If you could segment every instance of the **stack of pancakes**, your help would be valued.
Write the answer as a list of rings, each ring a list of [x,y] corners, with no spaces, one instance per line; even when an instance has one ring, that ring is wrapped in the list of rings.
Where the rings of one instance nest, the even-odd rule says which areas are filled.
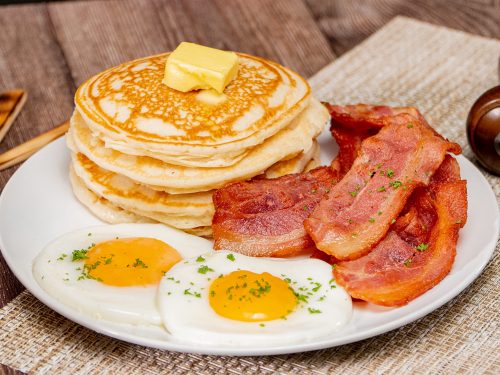
[[[85,82],[77,91],[75,97],[76,108],[72,117],[67,139],[72,155],[70,176],[75,196],[97,216],[107,222],[159,222],[200,235],[210,235],[213,212],[212,191],[230,182],[248,179],[260,175],[271,178],[302,171],[317,166],[320,149],[315,140],[329,118],[328,112],[318,101],[311,97],[310,88],[303,78],[280,65],[257,57],[239,54],[239,71],[237,76],[226,88],[223,95],[216,96],[205,90],[184,93],[171,89],[162,83],[167,55],[163,54],[129,62],[103,72]]]

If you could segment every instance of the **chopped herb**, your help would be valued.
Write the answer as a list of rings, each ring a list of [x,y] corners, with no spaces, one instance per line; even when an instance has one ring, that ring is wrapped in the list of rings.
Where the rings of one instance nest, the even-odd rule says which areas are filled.
[[[382,164],[380,163],[376,165],[376,168],[379,169],[382,167]]]
[[[201,298],[201,293],[197,292],[195,292],[194,295],[196,298]]]
[[[261,323],[258,325],[261,327],[265,327],[265,324]]]
[[[394,224],[396,221],[397,220],[393,218],[391,221],[391,224]]]
[[[376,173],[376,171],[370,171],[369,175],[371,179]]]
[[[322,296],[318,299],[318,301],[322,301],[327,297],[324,295]]]
[[[413,124],[412,123],[408,123],[407,126],[407,128],[410,128],[408,129],[413,128]]]
[[[410,266],[412,263],[412,258],[409,258],[405,260],[403,264],[404,264],[405,267],[410,267]]]
[[[291,279],[289,278],[284,278],[284,280],[285,282],[290,284],[291,283]]]
[[[88,259],[88,256],[86,255],[88,251],[89,250],[83,249],[79,250],[74,250],[72,253],[72,262],[81,260]]]
[[[301,301],[306,303],[308,302],[308,298],[309,298],[307,295],[303,294],[296,293],[294,292],[295,295],[298,301]]]
[[[303,205],[303,210],[306,211],[310,210],[309,209],[309,208],[306,204],[304,207]]]
[[[196,260],[196,262],[204,262],[205,260],[205,258],[201,256],[198,256]]]
[[[105,262],[106,265],[110,264],[112,261],[112,257],[110,257],[106,259]]]
[[[313,189],[312,188],[311,193],[313,193],[313,194],[317,192],[317,189]]]
[[[381,187],[377,188],[377,192],[385,192],[386,190],[385,186],[379,186]]]
[[[354,233],[350,236],[353,238],[354,238],[358,237],[358,233]]]
[[[420,243],[416,248],[416,250],[423,252],[424,251],[428,249],[429,244],[425,243]]]
[[[388,184],[395,189],[396,189],[402,186],[402,182],[397,180],[395,181],[393,181]]]
[[[313,288],[312,289],[313,292],[317,292],[321,287],[321,284],[317,282],[313,282],[312,284],[316,286]]]
[[[193,295],[193,294],[190,290],[190,288],[184,290],[184,295]]]
[[[377,215],[381,216],[379,215],[382,215],[382,211],[379,211],[378,210]]]
[[[353,220],[352,219],[348,219],[348,224],[352,224],[353,222]]]
[[[169,291],[167,294],[167,295],[171,295],[173,293]]]
[[[318,309],[316,309],[309,307],[308,310],[310,314],[315,314],[320,313],[322,312]]]
[[[88,235],[89,237],[93,234],[89,232]]]
[[[330,192],[330,189],[326,189],[325,192],[328,193]]]
[[[135,259],[135,263],[131,266],[136,267],[148,268],[148,267],[141,259],[137,258]]]
[[[332,264],[332,269],[335,269],[337,265],[336,264]]]
[[[353,197],[356,197],[358,193],[357,191],[352,191],[348,193]]]
[[[234,262],[235,260],[235,258],[234,254],[231,253],[227,255],[227,259]]]
[[[212,290],[211,292],[210,290],[210,296],[213,297],[214,297],[216,293],[214,293],[216,292]]]
[[[61,255],[61,256],[56,259],[60,261],[61,261],[65,259],[67,256],[68,255],[64,253],[62,254]]]
[[[371,223],[374,223],[375,221],[375,219],[373,218],[369,218],[369,220],[367,220]]]
[[[386,172],[387,177],[392,178],[394,174],[394,171],[390,168],[388,168]]]
[[[198,273],[202,274],[206,274],[208,272],[213,272],[215,271],[211,268],[205,265],[198,268]]]

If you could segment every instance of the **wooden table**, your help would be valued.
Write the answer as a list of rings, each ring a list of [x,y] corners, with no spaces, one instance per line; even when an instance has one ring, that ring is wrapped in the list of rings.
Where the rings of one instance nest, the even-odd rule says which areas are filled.
[[[245,52],[270,58],[290,67],[305,76],[309,76],[366,38],[396,15],[404,15],[486,36],[500,37],[500,1],[488,2],[459,0],[451,1],[355,0],[351,1],[293,0],[238,0],[229,2],[222,0],[205,1],[199,0],[175,1],[146,0],[70,2],[0,7],[0,91],[21,87],[29,92],[28,102],[0,147],[0,153],[68,119],[73,109],[73,95],[76,88],[89,76],[124,61],[173,49],[180,41],[187,40],[220,48]],[[15,298],[23,289],[0,255],[0,308]],[[0,173],[0,190],[15,171],[14,167]],[[19,373],[0,364],[0,373]]]

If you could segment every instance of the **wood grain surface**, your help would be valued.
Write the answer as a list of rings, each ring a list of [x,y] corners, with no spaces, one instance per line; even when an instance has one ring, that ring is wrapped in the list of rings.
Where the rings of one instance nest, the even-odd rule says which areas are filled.
[[[485,1],[379,0],[234,0],[230,2],[223,0],[204,1],[200,0],[173,1],[151,0],[72,1],[0,7],[0,91],[21,88],[29,92],[28,102],[0,146],[1,153],[61,123],[69,117],[73,109],[73,94],[77,86],[90,76],[106,68],[131,59],[173,49],[180,41],[187,40],[220,48],[241,51],[270,58],[290,67],[306,77],[311,75],[340,55],[358,44],[397,15],[403,15],[485,36],[500,38],[500,0]],[[0,256],[0,308],[11,300],[23,289]],[[0,173],[0,191],[17,168],[13,167]],[[0,373],[18,373],[4,366],[0,366]]]

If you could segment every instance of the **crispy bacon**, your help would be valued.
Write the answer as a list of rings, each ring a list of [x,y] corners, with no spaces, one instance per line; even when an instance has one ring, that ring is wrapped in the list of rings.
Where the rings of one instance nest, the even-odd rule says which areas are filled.
[[[442,162],[448,151],[459,153],[461,147],[442,138],[418,115],[418,110],[415,115],[404,113],[389,117],[384,117],[382,128],[376,135],[363,140],[357,157],[352,166],[342,180],[324,197],[304,223],[306,230],[312,238],[319,249],[341,260],[355,259],[369,252],[386,234],[393,219],[397,218],[414,188],[427,185],[432,175]]]
[[[214,240],[214,248],[234,251],[253,256],[272,256],[277,257],[295,255],[309,251],[314,248],[314,244],[305,231],[303,224],[304,220],[319,202],[321,198],[333,185],[338,179],[336,173],[329,167],[319,167],[307,173],[289,175],[274,179],[255,179],[250,181],[232,183],[216,191],[213,197],[215,212],[212,225]]]
[[[351,167],[359,152],[363,140],[376,134],[382,127],[393,122],[395,116],[405,113],[409,114],[416,118],[423,119],[419,111],[414,107],[400,107],[378,106],[362,104],[341,106],[337,105],[325,104],[331,115],[331,125],[330,130],[340,148],[337,156],[332,162],[332,168],[338,170],[342,178]]]
[[[448,156],[433,177],[428,187],[421,187],[415,190],[408,202],[402,214],[392,226],[386,237],[367,255],[356,260],[340,262],[335,266],[334,273],[337,282],[345,288],[351,296],[380,305],[389,306],[399,306],[407,303],[430,289],[438,283],[450,272],[455,256],[459,229],[465,224],[467,217],[466,181],[460,180],[459,167],[454,158]]]

